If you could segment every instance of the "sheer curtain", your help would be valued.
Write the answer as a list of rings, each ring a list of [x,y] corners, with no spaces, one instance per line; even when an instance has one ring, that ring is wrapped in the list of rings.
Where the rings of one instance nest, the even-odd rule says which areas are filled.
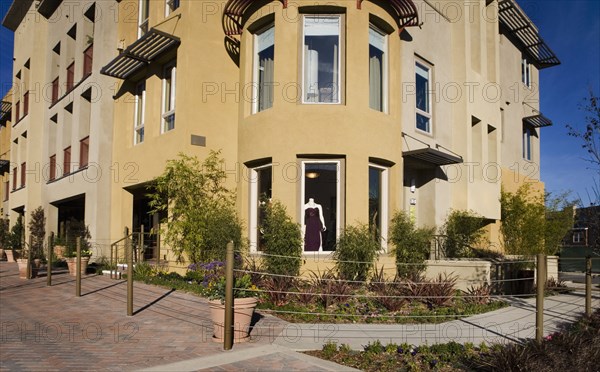
[[[257,66],[256,77],[258,85],[257,90],[257,101],[256,111],[259,112],[272,107],[273,103],[274,93],[274,27],[271,26],[256,36],[257,47],[256,45],[257,53]]]
[[[386,36],[372,27],[369,30],[369,102],[370,108],[383,112],[385,110],[384,103],[385,98],[384,93],[385,86],[384,76],[385,72],[386,42]]]

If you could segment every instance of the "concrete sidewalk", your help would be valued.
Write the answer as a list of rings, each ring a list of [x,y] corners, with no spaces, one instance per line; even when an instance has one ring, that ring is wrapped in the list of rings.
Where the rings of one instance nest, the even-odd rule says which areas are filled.
[[[423,324],[407,325],[341,324],[291,324],[268,315],[263,315],[253,330],[251,342],[234,345],[233,351],[223,351],[222,344],[211,342],[212,326],[206,300],[192,295],[136,282],[134,292],[134,317],[126,317],[126,283],[101,276],[86,276],[82,282],[82,297],[75,297],[75,281],[64,270],[53,275],[53,287],[46,287],[46,277],[29,280],[18,279],[17,263],[0,262],[0,371],[61,370],[109,370],[192,371],[197,370],[334,371],[351,369],[299,353],[296,351],[320,349],[326,341],[350,344],[356,350],[373,341],[419,344],[454,341],[461,342],[509,342],[535,336],[535,299],[514,300],[511,307],[472,317],[436,325]],[[545,334],[553,333],[561,324],[575,320],[583,312],[584,298],[581,293],[546,298]],[[600,299],[594,298],[593,308],[600,306]]]

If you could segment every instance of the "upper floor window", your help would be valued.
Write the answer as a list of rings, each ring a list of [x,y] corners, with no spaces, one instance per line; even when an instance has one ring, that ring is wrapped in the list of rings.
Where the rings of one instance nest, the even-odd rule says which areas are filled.
[[[432,128],[431,91],[430,89],[431,79],[431,68],[420,62],[416,62],[416,77],[415,75],[416,83],[416,128],[431,134]]]
[[[15,121],[19,121],[21,117],[20,114],[20,101],[17,101],[15,105]]]
[[[138,144],[144,142],[144,132],[145,112],[146,90],[146,86],[145,81],[138,84],[136,88],[135,104],[134,123],[134,144]]]
[[[63,175],[66,175],[70,174],[71,170],[71,145],[63,150]]]
[[[23,162],[21,165],[21,187],[25,187],[26,185],[26,162]]]
[[[89,136],[84,138],[80,141],[80,168],[84,168],[87,167],[89,159]]]
[[[72,62],[67,68],[66,87],[67,91],[69,91],[73,88],[74,84],[74,62]]]
[[[583,239],[584,233],[581,231],[575,231],[573,234],[573,240],[572,238],[573,243],[580,243],[584,241]]]
[[[59,96],[59,77],[55,77],[57,78],[53,80],[52,85],[52,95],[51,99],[52,103],[54,103],[58,100]]]
[[[521,65],[522,81],[525,86],[530,87],[531,87],[531,65],[528,60],[524,55],[522,58]]]
[[[85,49],[84,53],[83,70],[83,76],[85,77],[91,74],[92,70],[93,58],[93,44],[91,44]]]
[[[56,177],[56,156],[55,154],[49,157],[49,180],[51,181],[55,179]]]
[[[176,63],[171,63],[165,67],[163,74],[163,94],[162,103],[163,101],[162,110],[162,131],[163,133],[171,130],[175,128],[175,108],[176,76]]]
[[[150,0],[139,0],[139,7],[138,30],[138,38],[142,36],[148,32],[149,28],[149,12]]]
[[[386,111],[386,103],[387,99],[386,95],[387,87],[387,35],[373,26],[369,27],[369,102],[370,108],[383,112]]]
[[[527,125],[523,125],[523,142],[522,146],[523,154],[522,153],[523,159],[531,161],[532,159],[532,139],[535,135],[535,130]]]
[[[259,112],[272,107],[273,103],[274,62],[274,26],[270,25],[259,33],[255,35],[255,63],[254,80],[256,83],[256,87],[254,101],[255,103],[254,112]]]
[[[180,0],[166,0],[166,4],[165,15],[167,16],[172,12],[179,8],[180,4]]]
[[[17,178],[18,180],[17,169],[19,168],[15,167],[13,168],[12,187],[13,191],[17,189]]]
[[[303,103],[341,103],[341,98],[341,16],[337,15],[305,15],[303,22]]]
[[[27,116],[28,115],[29,101],[29,91],[26,91],[23,97],[23,116]]]

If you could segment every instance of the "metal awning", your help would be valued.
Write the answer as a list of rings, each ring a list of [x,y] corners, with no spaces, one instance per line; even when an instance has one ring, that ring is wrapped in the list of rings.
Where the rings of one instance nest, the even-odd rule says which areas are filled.
[[[514,0],[500,0],[498,5],[499,11],[499,20],[501,24],[524,52],[531,60],[532,63],[539,69],[555,66],[561,63],[555,54],[540,36],[537,28],[529,18]]]
[[[553,125],[552,121],[543,115],[541,114],[537,114],[539,115],[535,115],[523,118],[523,122],[533,127],[538,128],[549,126]]]
[[[1,101],[0,110],[0,124],[3,125],[5,124],[7,120],[10,120],[11,109],[12,105],[10,102],[6,101]]]
[[[10,161],[8,160],[0,160],[0,175],[4,175],[5,173],[9,173],[10,167]]]
[[[424,163],[428,164],[432,166],[439,166],[462,163],[463,161],[462,157],[457,156],[428,147],[419,149],[403,152],[403,157],[420,163]]]
[[[53,14],[61,3],[63,1],[59,0],[42,0],[39,4],[37,9],[39,13],[43,15],[46,19],[49,19]]]
[[[114,59],[101,69],[102,74],[121,79],[127,79],[162,55],[172,50],[180,45],[180,39],[167,33],[151,28],[147,33],[130,45]]]
[[[243,19],[246,12],[257,0],[228,0],[223,10],[222,23],[224,32],[227,37],[231,37],[237,35],[241,35],[243,30]],[[283,4],[283,8],[287,8],[287,0],[278,0]]]
[[[394,18],[399,28],[399,30],[401,33],[404,28],[409,27],[419,26],[418,12],[416,6],[412,0],[389,0],[389,4],[395,13]],[[361,5],[364,0],[357,0],[357,8],[361,10]]]

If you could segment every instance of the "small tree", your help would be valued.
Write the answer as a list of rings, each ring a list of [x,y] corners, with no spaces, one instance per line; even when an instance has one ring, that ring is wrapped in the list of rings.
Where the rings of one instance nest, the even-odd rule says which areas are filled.
[[[551,254],[556,253],[558,246],[568,231],[573,225],[573,215],[572,204],[567,201],[565,193],[555,198],[548,194],[546,195],[547,205],[544,204],[545,199],[542,194],[532,192],[529,184],[523,184],[514,194],[501,190],[501,210],[502,222],[500,230],[503,240],[505,252],[509,254],[524,255],[531,255],[540,253]]]
[[[361,281],[366,281],[370,273],[374,266],[374,262],[381,247],[377,236],[373,237],[372,230],[369,225],[359,225],[357,226],[348,226],[342,233],[337,243],[333,257],[336,261],[336,268],[341,278],[346,280]]]
[[[396,258],[397,277],[413,279],[422,273],[426,267],[424,262],[429,256],[431,240],[433,239],[435,229],[426,227],[420,228],[416,228],[415,224],[405,212],[397,212],[393,217],[390,228],[390,240],[394,246],[394,251]]]
[[[44,241],[46,233],[45,227],[46,221],[44,210],[41,206],[31,212],[30,220],[28,225],[30,234],[32,238],[32,258],[43,258],[43,253]]]
[[[484,224],[484,219],[473,212],[469,211],[453,210],[448,216],[444,224],[440,230],[440,234],[446,236],[444,247],[446,256],[453,258],[473,257],[473,248],[482,242],[485,233],[482,228]]]
[[[240,248],[242,226],[235,209],[235,193],[225,187],[226,173],[221,169],[224,161],[220,156],[220,152],[211,151],[208,157],[201,164],[198,158],[180,154],[178,159],[168,161],[165,170],[162,175],[155,179],[149,190],[150,205],[153,213],[164,213],[168,215],[164,235],[166,243],[171,247],[179,262],[184,262],[184,254],[191,263],[204,262],[217,259],[221,260],[225,259],[226,244],[231,241]]]
[[[293,222],[292,218],[288,215],[285,206],[278,201],[274,200],[265,205],[265,214],[264,223],[259,227],[263,235],[264,251],[265,254],[264,259],[265,269],[272,274],[296,276],[299,274],[301,264],[302,246],[302,240],[301,229],[299,224]]]
[[[8,241],[10,249],[15,250],[21,250],[23,246],[24,234],[24,227],[22,215],[19,215],[15,223],[11,229]]]
[[[4,249],[9,247],[9,239],[10,235],[9,224],[9,220],[7,219],[0,219],[0,247]]]

